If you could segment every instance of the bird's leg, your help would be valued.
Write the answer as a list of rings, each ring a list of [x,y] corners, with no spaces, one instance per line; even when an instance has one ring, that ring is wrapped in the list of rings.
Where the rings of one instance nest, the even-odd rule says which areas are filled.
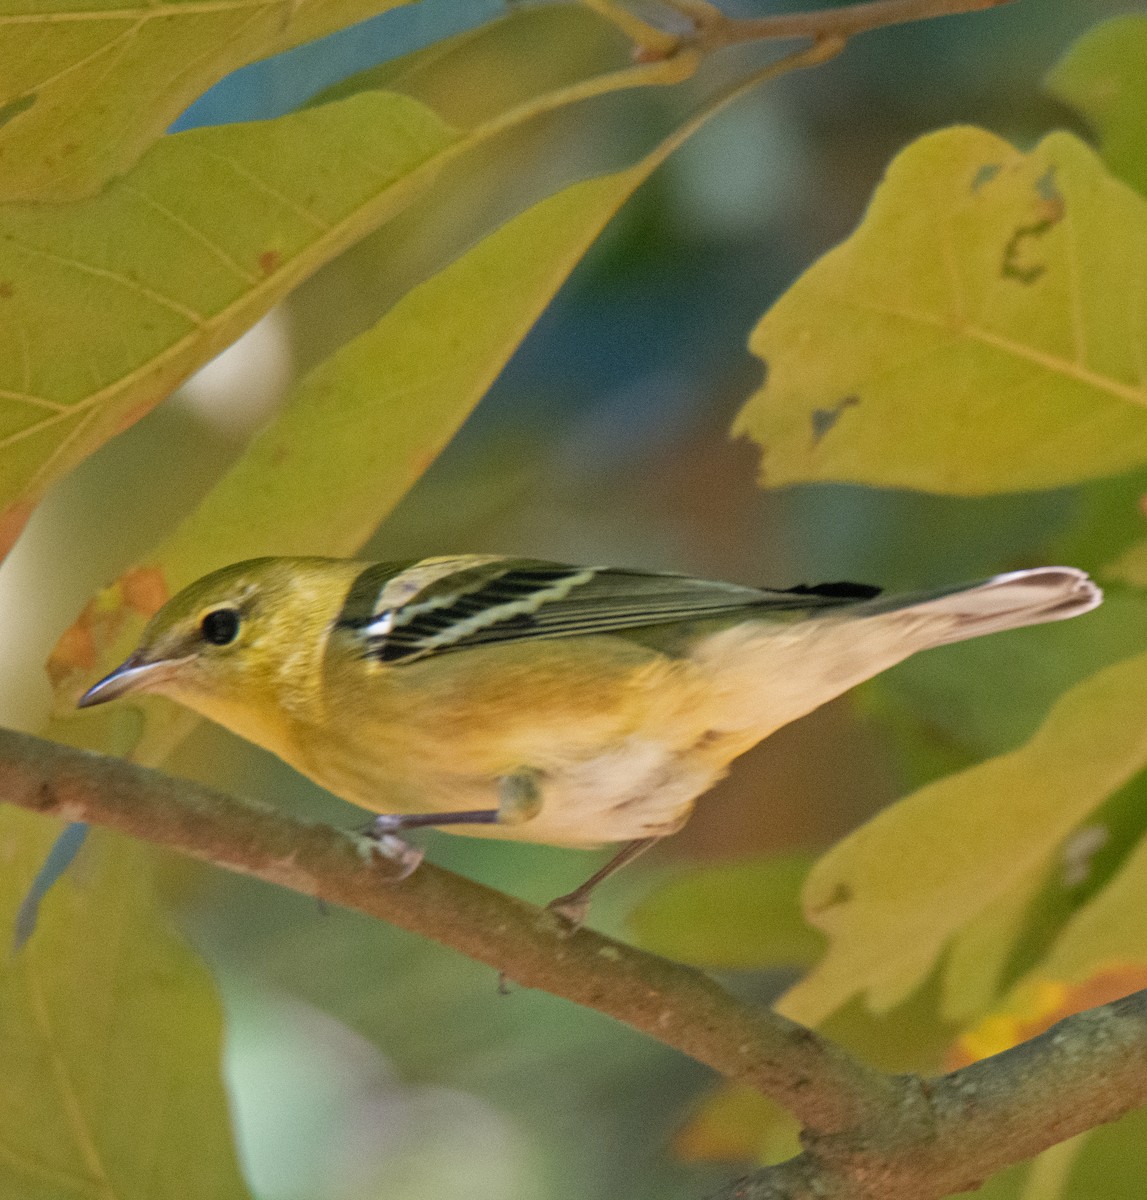
[[[370,823],[370,834],[378,836],[413,828],[446,826],[464,824],[519,824],[534,817],[542,807],[542,792],[539,773],[529,768],[524,768],[499,778],[499,807],[490,809],[408,814],[381,814]]]
[[[367,831],[370,836],[379,836],[413,828],[432,827],[461,824],[493,824],[499,822],[499,809],[490,810],[466,810],[454,812],[379,814],[370,822]]]
[[[659,837],[648,837],[630,841],[612,858],[574,890],[550,902],[546,908],[567,921],[575,930],[583,924],[586,918],[592,893],[597,886],[659,841]]]

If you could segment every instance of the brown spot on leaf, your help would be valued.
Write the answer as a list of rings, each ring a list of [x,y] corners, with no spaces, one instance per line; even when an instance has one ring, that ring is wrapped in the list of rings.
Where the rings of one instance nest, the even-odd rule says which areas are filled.
[[[98,592],[86,606],[72,626],[62,635],[48,660],[47,671],[54,685],[58,688],[77,674],[88,675],[119,636],[127,620],[135,614],[151,615],[148,610],[158,597],[156,575],[162,587],[162,578],[156,568],[146,568],[140,571],[129,572],[122,580]]]
[[[146,618],[153,616],[166,602],[170,597],[170,592],[161,569],[157,567],[141,567],[129,571],[121,578],[120,583],[124,600],[129,607]]]
[[[973,195],[997,177],[1001,169],[1000,163],[988,163],[978,168],[972,180],[970,189]]]
[[[258,260],[260,268],[265,275],[270,275],[278,268],[282,259],[281,251],[270,249],[261,253]]]
[[[853,893],[850,886],[842,881],[838,881],[826,900],[811,910],[819,913],[849,902],[853,899]]]
[[[1035,251],[1037,243],[1063,219],[1066,211],[1066,202],[1057,185],[1054,166],[1049,168],[1034,184],[1036,196],[1033,206],[1033,220],[1017,227],[1005,246],[1000,269],[1001,276],[1028,285],[1035,283],[1046,271],[1046,264],[1031,260],[1029,256]]]
[[[1005,246],[1000,271],[1001,277],[1013,279],[1025,285],[1033,285],[1046,271],[1046,264],[1034,262],[1024,263],[1024,244],[1028,239],[1041,236],[1051,225],[1042,221],[1017,228]]]
[[[828,408],[815,408],[811,414],[812,441],[815,447],[830,432],[846,409],[860,404],[860,398],[856,395],[849,395]]]
[[[75,623],[64,632],[57,642],[46,663],[46,670],[53,687],[58,687],[72,675],[93,670],[97,662],[97,652],[92,626],[95,615],[95,605],[90,601]]]
[[[0,299],[10,299],[14,294],[14,287],[11,281],[0,281]]]

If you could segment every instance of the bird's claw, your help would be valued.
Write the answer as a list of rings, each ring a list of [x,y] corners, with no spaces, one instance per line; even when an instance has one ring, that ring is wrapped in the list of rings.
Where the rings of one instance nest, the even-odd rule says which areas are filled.
[[[379,839],[387,835],[393,834],[404,827],[404,814],[380,814],[375,816],[363,831],[364,836]]]
[[[392,882],[399,883],[410,877],[422,862],[424,857],[424,851],[389,833],[374,830],[373,823],[370,832],[363,835],[361,844],[365,858],[382,857],[397,868],[397,872],[392,876]]]
[[[545,906],[545,911],[554,914],[563,924],[562,934],[569,936],[578,931],[586,921],[588,915],[590,898],[575,892],[556,898]]]

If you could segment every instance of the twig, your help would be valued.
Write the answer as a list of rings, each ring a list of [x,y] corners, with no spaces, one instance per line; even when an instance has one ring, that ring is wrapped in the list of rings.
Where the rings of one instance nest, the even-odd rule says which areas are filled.
[[[580,0],[584,5],[615,25],[643,52],[654,57],[665,58],[674,53],[681,41],[678,37],[659,29],[640,18],[617,0]]]
[[[773,40],[843,38],[889,26],[998,8],[1016,0],[876,0],[811,12],[780,14],[758,18],[730,18],[706,0],[665,0],[666,4],[687,16],[694,25],[692,33],[677,35],[662,31],[629,11],[620,0],[582,0],[583,4],[617,26],[634,44],[643,58],[666,57],[689,49],[702,55],[733,44]]]
[[[804,1125],[804,1153],[721,1191],[723,1200],[929,1200],[970,1189],[1001,1168],[1147,1103],[1147,991],[1069,1018],[1027,1043],[934,1080],[882,1074],[860,1064],[832,1042],[769,1011],[743,1004],[704,974],[583,930],[568,937],[560,923],[541,910],[426,863],[404,880],[403,866],[362,839],[325,825],[301,822],[271,809],[125,762],[0,729],[0,796],[22,808],[113,828],[194,857],[384,919],[488,964],[520,984],[544,990],[612,1016],[730,1077],[750,1083],[789,1109]]]
[[[869,0],[869,2],[805,13],[781,14],[759,18],[725,19],[708,23],[697,32],[696,43],[700,49],[707,50],[743,42],[799,38],[850,37],[860,33],[894,25],[997,8],[1016,0]],[[687,45],[691,39],[682,39]]]

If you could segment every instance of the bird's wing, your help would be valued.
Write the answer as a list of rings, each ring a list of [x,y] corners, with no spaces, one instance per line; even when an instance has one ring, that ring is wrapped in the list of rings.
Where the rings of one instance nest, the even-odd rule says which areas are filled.
[[[355,584],[339,625],[354,629],[362,641],[363,654],[391,664],[408,663],[438,654],[489,644],[595,634],[702,619],[751,610],[779,615],[848,605],[873,598],[880,589],[846,583],[780,590],[766,590],[675,575],[596,567],[578,567],[539,560],[473,557],[429,560],[407,566],[379,564],[366,570]]]

